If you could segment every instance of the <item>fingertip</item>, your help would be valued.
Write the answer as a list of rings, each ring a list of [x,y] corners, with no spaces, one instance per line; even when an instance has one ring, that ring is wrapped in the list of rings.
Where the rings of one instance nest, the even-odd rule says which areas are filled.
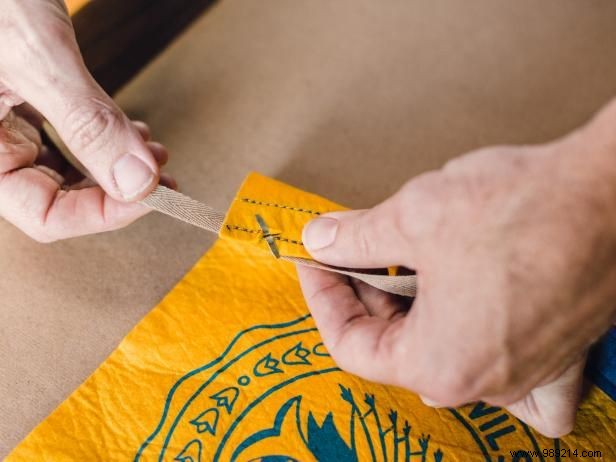
[[[159,166],[163,166],[167,164],[169,158],[169,154],[167,149],[161,144],[157,142],[148,142],[147,145],[157,162]]]
[[[378,206],[373,209],[341,211],[333,212],[322,215],[309,222],[304,228],[302,235],[302,240],[306,248],[314,258],[322,262],[337,266],[360,268],[380,268],[405,264],[404,238],[393,232],[391,222],[397,218],[388,210]]]
[[[158,183],[159,177],[159,170],[157,164],[155,170],[140,157],[129,153],[119,158],[114,164],[112,168],[112,174],[116,189],[120,192],[122,200],[129,202],[140,200],[146,197],[155,187]]]
[[[176,180],[170,175],[166,173],[161,173],[159,181],[159,184],[166,187],[174,190],[178,190],[178,186]]]
[[[430,399],[425,396],[421,395],[419,395],[419,397],[424,404],[429,407],[436,408],[442,408],[447,406],[442,405],[435,401]]]
[[[132,121],[132,123],[138,131],[143,140],[147,142],[151,139],[151,131],[148,125],[144,122],[139,120],[134,120],[136,121]]]
[[[323,216],[311,220],[304,228],[302,234],[302,241],[309,252],[313,253],[331,246],[335,242],[337,231],[339,226],[339,222],[334,216]]]

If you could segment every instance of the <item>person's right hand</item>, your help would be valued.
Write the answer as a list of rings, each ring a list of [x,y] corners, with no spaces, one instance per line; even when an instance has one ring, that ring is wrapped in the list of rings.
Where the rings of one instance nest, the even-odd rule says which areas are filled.
[[[426,402],[452,407],[479,400],[506,408],[548,437],[558,437],[572,430],[580,394],[586,350],[616,319],[616,101],[588,125],[559,140],[538,146],[497,146],[470,153],[453,160],[443,168],[410,180],[399,192],[372,209],[330,213],[314,219],[305,227],[302,241],[316,260],[335,266],[357,268],[408,267],[417,271],[418,294],[412,304],[337,274],[306,267],[297,267],[303,291],[326,348],[341,368],[368,379],[404,387],[420,394]]]
[[[160,181],[158,158],[167,157],[161,145],[150,146],[139,131],[95,81],[86,68],[77,45],[70,20],[62,0],[0,0],[0,142],[0,215],[37,240],[46,242],[79,235],[95,233],[120,228],[148,212],[146,208],[133,202],[146,197]],[[54,126],[62,139],[100,185],[76,190],[64,190],[58,182],[58,178],[45,169],[36,168],[42,145],[37,132],[22,119],[10,114],[13,107],[21,105],[25,100]]]

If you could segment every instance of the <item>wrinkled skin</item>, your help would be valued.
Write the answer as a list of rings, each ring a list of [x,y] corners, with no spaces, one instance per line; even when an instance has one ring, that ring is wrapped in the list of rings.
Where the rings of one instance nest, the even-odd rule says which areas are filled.
[[[63,2],[59,0],[0,0],[0,150],[0,215],[37,240],[45,242],[120,228],[147,213],[146,208],[134,202],[146,196],[161,180],[160,167],[167,159],[168,154],[163,146],[149,141],[149,131],[144,124],[131,122],[97,84],[85,67]],[[42,142],[39,132],[42,117],[50,121],[66,144],[93,176],[96,182],[85,182],[61,160],[56,152]],[[173,187],[175,183],[170,177],[162,177],[163,183]]]
[[[504,407],[546,436],[557,437],[572,431],[581,391],[583,365],[588,348],[616,319],[616,107],[613,103],[588,125],[561,139],[544,145],[493,147],[466,154],[433,171],[410,180],[398,193],[372,209],[329,214],[310,222],[304,230],[303,242],[316,260],[337,266],[375,268],[399,265],[417,271],[418,294],[409,311],[410,303],[339,276],[309,268],[298,268],[304,294],[329,352],[343,369],[369,379],[401,386],[419,393],[428,405],[453,406],[479,400]]]

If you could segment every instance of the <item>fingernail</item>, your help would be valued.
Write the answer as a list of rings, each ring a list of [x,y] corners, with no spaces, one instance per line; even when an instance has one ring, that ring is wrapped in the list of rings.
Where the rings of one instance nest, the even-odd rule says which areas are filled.
[[[303,234],[303,240],[304,244],[308,250],[317,250],[322,249],[332,244],[335,240],[339,223],[337,219],[329,217],[323,217],[312,220],[304,229]]]
[[[115,163],[112,169],[112,173],[117,187],[124,199],[129,200],[133,199],[151,186],[155,178],[154,172],[141,160],[137,157],[131,154],[126,154]]]
[[[430,407],[438,408],[443,407],[436,402],[424,396],[421,396],[420,394],[420,398],[424,404]]]

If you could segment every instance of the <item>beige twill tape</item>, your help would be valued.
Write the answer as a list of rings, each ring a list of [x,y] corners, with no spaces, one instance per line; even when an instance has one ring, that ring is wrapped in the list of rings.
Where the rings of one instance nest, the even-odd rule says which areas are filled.
[[[160,185],[148,196],[141,203],[152,209],[205,230],[218,234],[223,224],[225,215],[218,211],[181,193]],[[405,296],[416,296],[416,276],[410,275],[393,276],[358,272],[326,265],[313,260],[296,257],[280,256],[283,260],[348,276],[362,281],[376,288],[395,294]]]
[[[151,194],[140,202],[151,209],[205,230],[218,234],[224,222],[225,214],[215,209],[167,187],[159,185]],[[404,275],[394,276],[369,273],[330,266],[306,258],[280,256],[282,260],[288,261],[296,264],[315,268],[340,274],[357,279],[371,286],[387,292],[399,295],[412,297],[416,295],[417,285],[415,275]],[[63,143],[51,125],[45,122],[43,127],[49,137],[70,163],[88,178],[93,179],[90,174]]]
[[[218,234],[224,221],[225,214],[187,196],[159,184],[152,193],[140,202],[150,208],[164,214],[211,232]]]

